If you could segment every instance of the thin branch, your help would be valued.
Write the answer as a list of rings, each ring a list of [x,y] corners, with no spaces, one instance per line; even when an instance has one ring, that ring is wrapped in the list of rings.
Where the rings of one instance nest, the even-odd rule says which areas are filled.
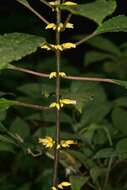
[[[66,27],[67,24],[71,18],[72,14],[70,13],[66,19],[63,26],[62,31],[64,31]]]
[[[114,84],[119,85],[115,80],[106,78],[90,77],[83,77],[71,76],[67,76],[63,78],[70,80],[84,81],[88,81],[99,82],[110,83]]]
[[[58,173],[59,157],[59,149],[57,148],[60,143],[60,110],[57,109],[56,112],[56,140],[54,156],[54,163],[53,180],[53,184],[51,184],[55,187],[57,187],[58,183]],[[60,98],[60,78],[59,74],[60,70],[61,57],[61,53],[59,49],[57,49],[56,52],[56,68],[57,72],[56,85],[56,100],[59,104]],[[61,11],[59,7],[57,7],[56,12],[57,27],[60,24],[61,20]],[[56,30],[56,44],[59,45],[60,43],[60,31]],[[57,1],[59,5],[61,1],[59,0],[57,0]]]
[[[47,6],[52,9],[52,7],[48,2],[44,0],[40,0],[41,2]]]
[[[40,77],[48,78],[49,76],[49,74],[37,72],[29,69],[18,67],[13,65],[9,65],[8,69],[19,71],[33,75]]]
[[[30,104],[18,101],[17,100],[15,105],[18,106],[29,108],[40,110],[48,110],[52,108],[47,107],[34,104]]]
[[[79,41],[77,42],[76,43],[77,46],[80,45],[93,37],[99,34],[94,31],[93,33],[85,37]]]
[[[110,83],[114,84],[119,85],[114,79],[103,78],[95,77],[87,77],[71,76],[67,76],[62,79],[65,79],[69,80],[84,81],[88,81],[99,82]],[[49,74],[44,73],[36,72],[35,71],[23,68],[11,65],[9,65],[8,69],[10,69],[23,72],[26,73],[36,76],[44,78],[49,78]]]
[[[33,13],[43,22],[46,24],[49,24],[49,22],[40,14],[28,4],[26,4],[18,0],[16,1],[20,3],[23,5]]]

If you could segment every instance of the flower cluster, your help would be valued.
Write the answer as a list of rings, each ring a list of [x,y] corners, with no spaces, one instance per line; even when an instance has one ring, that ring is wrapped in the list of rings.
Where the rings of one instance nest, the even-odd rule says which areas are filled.
[[[39,143],[43,145],[44,146],[49,149],[53,148],[53,147],[55,143],[55,141],[51,138],[53,137],[47,136],[44,138],[39,138]],[[59,146],[58,144],[57,149],[62,148],[70,148],[71,145],[77,144],[78,143],[73,140],[61,140]]]
[[[57,77],[57,73],[55,72],[51,72],[49,76],[49,79],[56,78]],[[63,78],[67,76],[64,72],[59,72],[58,76]]]
[[[63,189],[66,187],[72,186],[71,185],[71,183],[69,182],[64,181],[59,184],[58,185],[57,189],[56,187],[53,187],[51,188],[52,190]]]
[[[71,105],[69,104],[74,105],[76,104],[76,100],[66,99],[60,99],[60,101],[59,102],[55,102],[51,103],[49,107],[52,108],[57,108],[55,109],[60,110],[60,108],[61,108],[65,105]]]
[[[76,44],[70,42],[66,42],[66,43],[54,45],[55,44],[50,44],[46,43],[41,46],[42,49],[45,49],[49,51],[50,50],[58,50],[62,51],[67,49],[76,48]]]
[[[73,24],[68,22],[69,23],[66,23],[64,27],[64,24],[62,23],[61,23],[57,25],[54,23],[49,23],[46,27],[45,29],[51,29],[55,30],[60,31],[65,27],[65,28],[73,29],[74,27],[74,25]]]

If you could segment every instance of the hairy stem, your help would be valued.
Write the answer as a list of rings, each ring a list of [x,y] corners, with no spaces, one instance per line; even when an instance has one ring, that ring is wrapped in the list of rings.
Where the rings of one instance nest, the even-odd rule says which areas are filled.
[[[54,164],[53,181],[53,186],[56,187],[58,183],[57,181],[58,179],[58,171],[59,155],[59,149],[57,149],[57,148],[60,143],[60,110],[57,109],[56,112],[56,141],[54,157]],[[56,52],[56,65],[57,69],[56,67],[57,72],[56,85],[56,100],[59,104],[60,98],[60,79],[59,74],[60,70],[61,54],[60,50],[57,49]],[[59,6],[56,10],[56,15],[57,25],[58,27],[61,21],[61,12],[59,8]],[[60,43],[60,31],[56,30],[56,44],[59,45]],[[60,0],[56,0],[58,1],[58,4],[60,4]]]

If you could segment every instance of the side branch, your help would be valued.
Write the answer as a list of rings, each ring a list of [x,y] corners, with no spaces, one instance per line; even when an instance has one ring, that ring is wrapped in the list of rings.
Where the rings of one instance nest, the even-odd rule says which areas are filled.
[[[76,46],[80,45],[93,37],[99,34],[94,31],[93,33],[87,36],[80,40],[81,41],[76,42]]]
[[[71,80],[82,81],[88,81],[99,82],[110,83],[114,84],[119,85],[115,79],[102,78],[96,77],[85,77],[73,76],[67,75],[69,76],[65,76],[63,79]],[[33,75],[39,77],[45,78],[49,78],[49,74],[43,73],[38,72],[24,68],[19,67],[11,65],[9,65],[8,69],[19,71]]]
[[[49,76],[49,74],[37,72],[29,69],[18,67],[13,65],[9,65],[8,68],[9,69],[19,71],[33,75],[40,77],[48,78]]]
[[[34,104],[30,104],[18,101],[17,100],[15,105],[18,106],[29,108],[40,110],[47,110],[51,109],[51,108],[39,105]]]
[[[25,3],[19,0],[16,1],[20,3],[23,5],[33,13],[43,22],[46,24],[49,24],[49,22],[40,14],[27,3]]]

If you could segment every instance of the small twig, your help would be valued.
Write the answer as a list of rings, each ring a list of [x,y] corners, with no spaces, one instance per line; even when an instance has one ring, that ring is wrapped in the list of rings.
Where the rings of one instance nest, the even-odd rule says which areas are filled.
[[[33,13],[43,22],[46,24],[49,24],[49,22],[41,15],[34,9],[28,4],[26,4],[22,2],[17,0],[17,2],[21,3],[23,5]]]
[[[40,0],[42,3],[51,8],[52,8],[52,7],[48,2],[44,0]]]
[[[66,27],[67,24],[71,18],[72,14],[70,13],[66,19],[63,26],[62,31],[64,31]]]
[[[49,76],[49,74],[37,72],[29,69],[18,67],[13,65],[9,65],[8,69],[10,69],[23,72],[26,73],[40,77],[43,77],[48,78]]]
[[[65,79],[72,80],[83,81],[87,81],[100,82],[111,83],[119,85],[118,84],[118,83],[112,79],[105,78],[91,77],[83,77],[71,76],[68,76],[64,77]]]
[[[47,107],[34,104],[30,104],[18,101],[17,100],[15,105],[18,106],[20,106],[28,108],[31,108],[39,110],[48,110],[52,108]]]
[[[80,45],[88,40],[93,37],[99,34],[95,32],[97,31],[94,31],[93,33],[87,36],[80,40],[81,41],[76,42],[76,46]]]

